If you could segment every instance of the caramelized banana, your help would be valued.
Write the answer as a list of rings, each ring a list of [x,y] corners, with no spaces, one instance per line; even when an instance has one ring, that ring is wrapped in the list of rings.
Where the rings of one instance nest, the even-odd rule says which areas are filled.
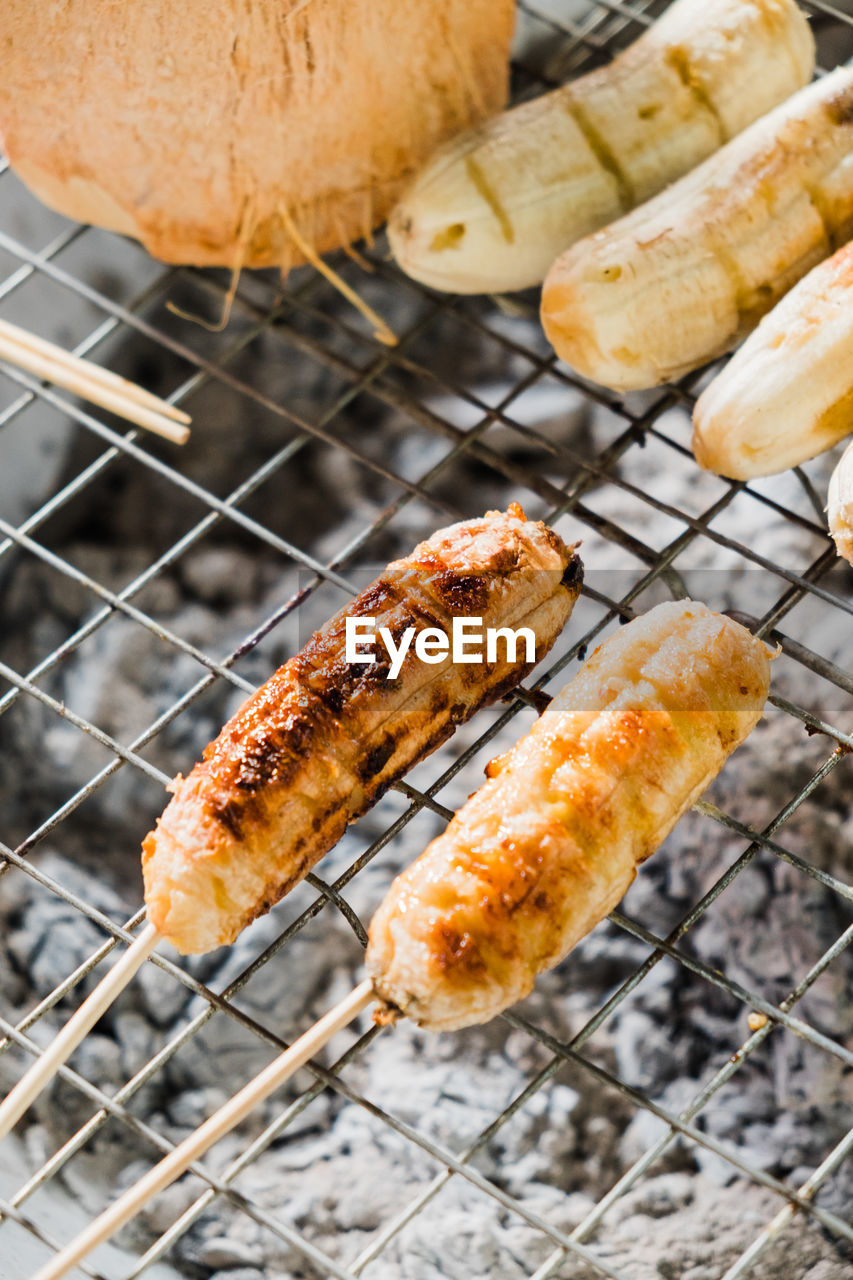
[[[607,639],[526,735],[486,770],[490,777],[414,864],[395,880],[371,924],[366,965],[389,1018],[400,1012],[428,1029],[443,1030],[486,1021],[530,992],[537,974],[553,966],[616,905],[634,879],[638,865],[650,856],[760,718],[769,687],[769,651],[737,623],[688,601],[660,605]]]
[[[346,619],[371,617],[397,637],[409,627],[450,630],[453,617],[477,615],[486,627],[531,628],[535,636],[535,661],[542,658],[565,625],[581,587],[581,566],[573,550],[541,522],[528,521],[516,503],[509,509],[439,531],[407,557],[390,564],[384,574],[318,632],[303,650],[275,673],[225,726],[187,778],[175,778],[171,802],[143,844],[143,869],[149,920],[182,953],[199,953],[230,942],[253,919],[271,908],[340,838],[348,823],[366,811],[396,779],[450,736],[478,708],[504,695],[532,669],[523,644],[517,655],[500,646],[495,661],[454,665],[449,656],[428,664],[409,651],[396,678],[389,678],[389,663],[357,664],[346,661]]]

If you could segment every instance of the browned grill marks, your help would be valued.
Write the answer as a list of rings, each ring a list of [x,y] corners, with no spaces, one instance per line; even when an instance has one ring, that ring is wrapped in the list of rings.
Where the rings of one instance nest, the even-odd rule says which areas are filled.
[[[684,86],[691,94],[698,107],[713,119],[717,132],[720,145],[728,140],[728,135],[721,118],[713,101],[691,63],[688,51],[682,46],[673,45],[666,50],[665,59],[678,76]]]
[[[506,211],[486,177],[481,167],[472,156],[468,156],[465,162],[467,171],[471,181],[491,209],[500,227],[503,238],[508,243],[513,243],[515,239],[515,232],[510,219]]]
[[[853,89],[847,89],[831,97],[826,104],[826,112],[832,124],[839,126],[853,123]]]
[[[383,612],[392,604],[400,600],[400,593],[394,582],[381,578],[373,583],[353,601],[346,609],[347,615],[354,617],[369,616]],[[317,637],[313,638],[302,652],[307,653],[318,639],[323,644],[327,638],[320,632]]]
[[[453,615],[474,615],[478,610],[482,610],[488,602],[490,587],[489,581],[482,576],[466,575],[446,571],[433,578],[433,586],[439,598]]]
[[[181,949],[195,953],[232,940],[244,925],[275,903],[379,796],[481,706],[500,697],[528,671],[527,663],[473,664],[460,670],[449,661],[431,669],[409,655],[396,681],[386,679],[390,663],[379,635],[372,646],[375,663],[349,663],[345,654],[346,617],[372,617],[399,642],[406,630],[437,626],[447,633],[452,616],[481,615],[488,627],[530,622],[537,637],[537,657],[548,651],[578,592],[558,584],[572,553],[542,525],[517,526],[524,513],[518,509],[444,530],[410,557],[391,564],[385,574],[311,638],[302,651],[277,671],[226,725],[188,778],[176,780],[173,799],[145,846],[146,897],[155,925]],[[200,819],[198,844],[185,838],[188,816]],[[175,858],[179,863],[184,896],[173,895]],[[210,910],[188,910],[189,895],[210,902]],[[533,570],[550,565],[545,583]]]
[[[379,774],[394,753],[396,743],[390,739],[386,740],[369,750],[358,767],[359,774],[365,781]]]
[[[822,225],[826,243],[830,250],[834,251],[842,243],[846,242],[847,237],[843,234],[839,237],[838,230],[834,225],[834,221],[829,212],[822,192],[818,186],[814,185],[804,184],[805,192]]]
[[[246,807],[242,797],[234,797],[223,800],[212,799],[210,807],[211,815],[217,821],[236,839],[240,839],[243,833]]]
[[[596,158],[604,170],[612,176],[616,185],[619,202],[622,211],[626,212],[632,208],[636,202],[633,186],[608,145],[590,121],[581,103],[574,98],[567,90],[563,99],[567,110],[574,120]]]
[[[722,237],[717,236],[713,245],[713,253],[728,278],[740,327],[746,319],[755,310],[752,291],[748,286],[737,262],[736,258],[726,247]],[[734,338],[736,334],[730,334],[729,339]]]
[[[474,976],[483,972],[486,966],[470,933],[461,933],[447,926],[438,926],[435,949],[435,963],[440,970],[445,971],[452,968],[461,976]]]
[[[582,563],[577,555],[573,555],[570,560],[565,570],[561,579],[561,585],[566,588],[573,591],[579,591],[583,583],[583,567]]]

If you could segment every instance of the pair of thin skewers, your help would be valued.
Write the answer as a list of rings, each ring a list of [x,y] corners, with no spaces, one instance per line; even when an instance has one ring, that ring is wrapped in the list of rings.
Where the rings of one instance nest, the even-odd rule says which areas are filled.
[[[90,361],[75,356],[56,345],[6,321],[0,320],[0,359],[45,380],[60,386],[140,427],[153,432],[177,444],[184,444],[188,438],[191,419],[186,413],[128,380]]]
[[[375,999],[379,1022],[406,1015],[436,1031],[484,1022],[528,993],[537,974],[555,963],[619,901],[637,870],[759,719],[768,688],[768,651],[739,625],[695,603],[659,606],[608,640],[514,749],[488,767],[490,780],[466,804],[445,832],[394,884],[371,924],[367,979],[135,1185],[38,1273],[34,1280],[57,1280],[134,1216],[152,1196],[169,1185]],[[80,1011],[43,1061],[57,1066],[159,939],[153,920],[120,963]],[[47,1072],[39,1062],[35,1080],[21,1096],[33,1097]],[[181,784],[198,787],[204,764]]]

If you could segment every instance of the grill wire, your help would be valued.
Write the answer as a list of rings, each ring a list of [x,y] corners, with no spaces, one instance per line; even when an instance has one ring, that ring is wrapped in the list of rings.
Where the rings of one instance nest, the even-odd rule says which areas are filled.
[[[206,385],[219,385],[296,432],[223,500],[181,474],[180,455],[156,450],[134,430],[123,433],[66,397],[17,371],[2,369],[21,391],[0,415],[1,431],[36,401],[69,417],[100,443],[101,453],[18,526],[0,519],[0,559],[18,552],[37,557],[99,598],[102,607],[27,674],[0,663],[7,689],[0,698],[0,715],[21,699],[33,699],[106,747],[110,761],[16,848],[0,843],[0,877],[15,867],[99,927],[107,940],[16,1025],[0,1016],[1,1051],[17,1045],[29,1059],[40,1051],[29,1032],[116,948],[126,945],[145,916],[142,908],[121,926],[38,867],[29,857],[92,794],[123,768],[140,771],[159,785],[169,781],[144,749],[217,681],[247,691],[255,688],[234,666],[326,582],[355,593],[348,567],[361,549],[409,503],[421,501],[434,516],[462,517],[432,486],[443,472],[471,459],[546,504],[548,520],[567,514],[640,560],[645,569],[619,599],[587,585],[586,596],[601,606],[601,616],[535,683],[545,687],[615,619],[633,617],[632,603],[657,579],[679,594],[675,558],[693,540],[710,539],[736,552],[777,583],[775,602],[750,624],[794,661],[849,696],[853,679],[825,657],[784,632],[787,614],[808,597],[849,616],[853,604],[828,577],[838,563],[831,545],[800,573],[774,563],[722,532],[718,518],[739,495],[748,493],[760,521],[763,506],[811,533],[825,533],[822,503],[803,472],[797,472],[814,514],[806,518],[737,483],[699,516],[669,508],[616,474],[617,462],[646,438],[685,455],[660,422],[667,409],[691,403],[694,378],[660,389],[640,411],[610,393],[587,387],[540,349],[527,349],[452,297],[437,297],[400,276],[377,248],[364,251],[373,272],[371,301],[406,291],[419,301],[418,317],[393,349],[382,348],[353,317],[322,316],[322,279],[306,267],[282,289],[259,276],[242,280],[234,304],[245,322],[236,341],[226,331],[216,358],[203,357],[143,314],[183,280],[221,304],[228,284],[217,273],[164,268],[130,305],[120,305],[63,267],[63,254],[96,232],[73,225],[36,252],[2,231],[0,247],[16,264],[0,285],[0,302],[38,276],[90,305],[99,320],[74,351],[85,356],[116,336],[155,344],[189,372],[168,398],[193,410],[193,396]],[[762,849],[851,903],[853,889],[786,848],[779,835],[786,822],[853,749],[852,734],[776,693],[770,697],[777,710],[829,739],[824,760],[762,832],[755,831],[705,800],[695,806],[706,821],[722,825],[745,843],[738,857],[665,939],[616,910],[611,921],[649,946],[648,958],[617,989],[573,1039],[561,1043],[520,1011],[503,1014],[507,1024],[540,1042],[550,1057],[517,1097],[461,1152],[452,1152],[362,1095],[340,1075],[382,1033],[372,1027],[328,1067],[311,1065],[313,1080],[221,1174],[193,1165],[206,1189],[123,1278],[132,1280],[161,1258],[218,1195],[225,1198],[328,1275],[354,1280],[452,1178],[463,1179],[544,1237],[552,1250],[533,1280],[555,1276],[566,1261],[585,1259],[595,1274],[630,1280],[589,1242],[610,1206],[635,1185],[676,1138],[703,1146],[778,1196],[778,1211],[726,1273],[726,1280],[746,1275],[770,1243],[803,1213],[837,1239],[853,1241],[853,1227],[813,1200],[853,1147],[853,1129],[798,1188],[789,1187],[701,1131],[702,1110],[771,1034],[795,1033],[850,1069],[852,1052],[797,1017],[797,1004],[853,937],[851,925],[777,1005],[692,957],[678,943]],[[328,1088],[431,1156],[441,1170],[405,1209],[388,1218],[364,1252],[347,1265],[330,1256],[288,1223],[286,1208],[274,1213],[247,1199],[231,1184]],[[569,1061],[666,1123],[666,1131],[620,1178],[572,1233],[562,1231],[478,1171],[473,1161],[508,1120]],[[407,807],[335,881],[311,874],[313,900],[220,995],[164,956],[151,961],[204,1000],[204,1008],[111,1098],[67,1066],[62,1077],[95,1105],[94,1116],[7,1201],[0,1200],[0,1215],[54,1248],[51,1230],[28,1217],[27,1202],[41,1185],[58,1174],[112,1116],[165,1154],[174,1143],[130,1109],[131,1100],[218,1011],[276,1050],[286,1046],[274,1028],[242,1011],[237,997],[251,978],[323,910],[339,911],[362,945],[366,930],[344,895],[354,878],[424,808],[449,818],[442,789],[530,699],[522,691],[493,724],[427,789],[399,783]],[[659,1106],[582,1053],[587,1041],[664,956],[693,971],[766,1019],[677,1114]],[[304,570],[301,590],[263,621],[226,657],[212,658],[134,605],[134,598],[222,520],[234,523]],[[79,502],[119,459],[147,472],[178,501],[196,502],[204,512],[193,528],[116,593],[39,543],[39,529],[68,504]],[[185,693],[126,745],[50,695],[40,682],[117,612],[163,641],[163,662],[177,649],[205,668]],[[398,496],[327,562],[316,559],[242,510],[247,499],[304,447],[318,439],[395,485]],[[605,405],[625,422],[621,435],[593,460],[558,447],[577,469],[571,484],[555,483],[546,463],[558,450],[548,438],[513,418],[514,401],[545,377]],[[637,35],[662,10],[662,4],[599,2],[578,22],[541,11],[532,0],[521,0],[520,10],[553,51],[546,63],[562,77],[596,65]],[[445,312],[529,368],[496,407],[414,359],[407,351],[436,315]],[[447,454],[419,480],[404,478],[333,432],[334,420],[353,399],[364,394],[401,410],[425,430],[448,441]],[[281,338],[334,375],[343,390],[316,423],[242,380],[230,365],[261,334]],[[585,504],[584,496],[603,480],[679,520],[684,532],[662,549],[650,547]],[[544,460],[539,468],[510,458],[490,445],[487,432],[496,425],[530,441]],[[463,400],[477,416],[476,426],[461,430],[408,388]],[[551,83],[549,72],[519,64],[515,68],[516,96],[529,96]],[[824,23],[853,28],[853,19],[830,4],[806,3],[819,34]],[[534,306],[523,297],[509,302],[516,314],[534,316]],[[361,349],[361,364],[341,352]]]

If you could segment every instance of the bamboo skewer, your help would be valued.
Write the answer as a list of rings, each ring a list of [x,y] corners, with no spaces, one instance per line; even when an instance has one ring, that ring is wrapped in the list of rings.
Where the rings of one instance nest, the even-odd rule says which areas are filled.
[[[73,355],[62,348],[8,322],[0,320],[0,358],[37,376],[62,387],[139,426],[178,444],[184,444],[188,438],[191,419],[186,413],[128,380],[94,363]]]
[[[49,356],[58,364],[86,375],[91,375],[101,382],[127,395],[129,399],[148,406],[174,421],[185,425],[191,423],[191,418],[185,411],[153,394],[131,381],[99,365],[78,356],[12,323],[0,319],[0,333],[19,346],[31,351]]]
[[[0,1106],[0,1141],[5,1137],[110,1005],[133,977],[160,940],[160,935],[152,924],[148,924],[122,957],[103,979],[56,1036],[50,1045],[9,1093]]]
[[[354,1019],[375,998],[371,979],[366,979],[320,1019],[285,1051],[154,1167],[33,1276],[32,1280],[59,1280],[138,1213],[153,1196],[170,1185],[215,1143],[232,1129],[301,1067],[339,1031]]]

